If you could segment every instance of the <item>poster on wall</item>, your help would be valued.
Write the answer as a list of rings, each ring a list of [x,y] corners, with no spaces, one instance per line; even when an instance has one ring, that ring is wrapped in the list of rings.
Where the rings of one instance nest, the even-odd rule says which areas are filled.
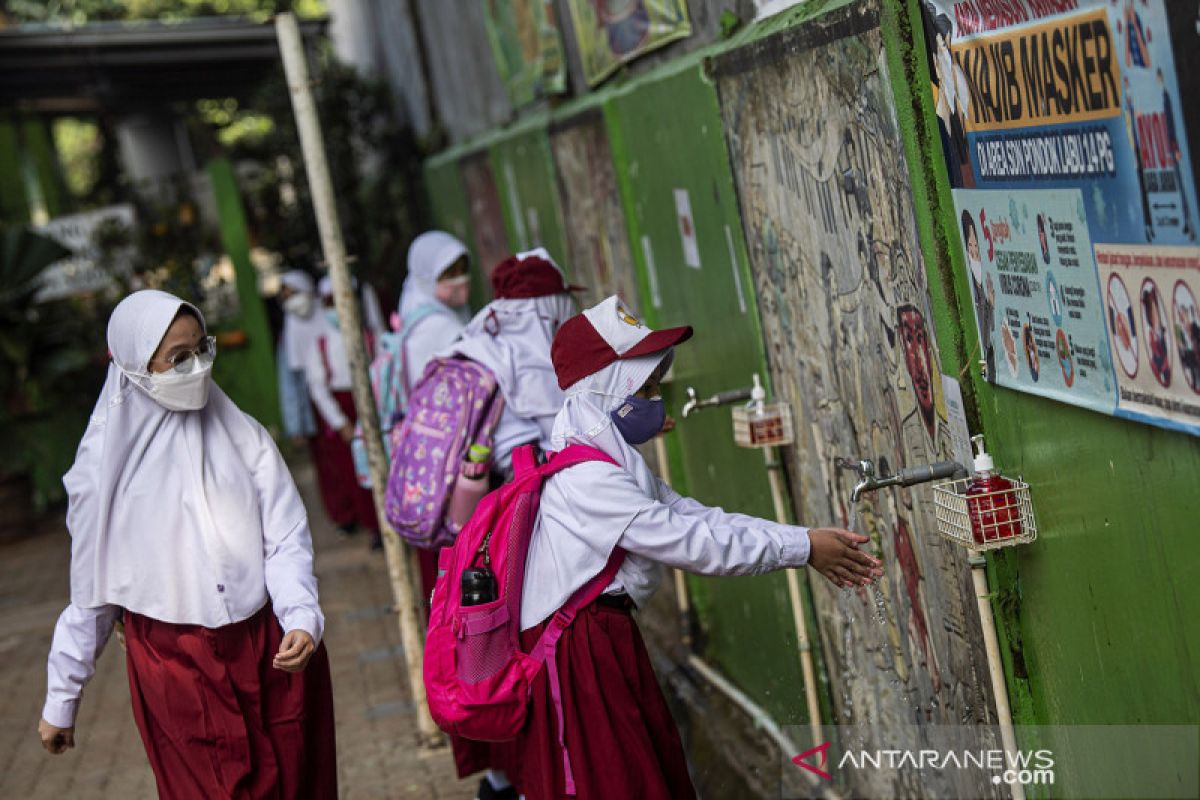
[[[1114,383],[1095,265],[1079,190],[1049,190],[1014,193],[962,190],[955,193],[956,209],[966,247],[971,293],[988,372],[999,384],[1111,413],[1114,409]]]
[[[549,0],[526,0],[522,2],[500,2],[496,0],[487,0],[484,4],[484,21],[498,72],[514,106],[519,107],[541,98],[566,91],[566,70],[564,53],[553,2]]]
[[[1091,287],[1101,295],[1087,297],[1091,330],[1085,341],[1111,338],[1104,293],[1108,274],[1100,264],[1100,254],[1131,247],[1138,252],[1197,247],[1200,222],[1193,148],[1195,108],[1185,107],[1180,85],[1195,73],[1179,70],[1197,57],[1197,3],[1159,0],[1014,0],[1000,4],[968,0],[922,0],[937,124],[954,193],[964,256],[974,275],[973,247],[988,247],[986,242],[969,243],[963,212],[994,209],[1008,220],[1020,219],[1043,192],[1069,190],[1077,198],[1082,217],[1070,224],[1080,271],[1092,270]],[[1018,330],[1011,319],[997,317],[989,337],[987,292],[980,301],[975,277],[970,281],[983,350],[992,349],[987,379],[1025,391],[1169,427],[1193,429],[1170,406],[1185,400],[1166,398],[1149,384],[1133,388],[1119,365],[1117,344],[1097,345],[1094,375],[1109,374],[1107,397],[1103,381],[1081,383],[1085,336],[1065,325],[1066,347],[1055,341],[1052,354],[1061,368],[1049,371],[1041,364],[1035,382],[1022,337],[1027,324],[1033,337],[1028,351],[1044,357],[1047,343],[1037,332],[1049,327],[1026,320]],[[1046,378],[1067,378],[1068,359],[1077,372],[1070,387]],[[1016,346],[1016,375],[1009,369],[1010,345]],[[1057,231],[1046,229],[1053,257]],[[1061,270],[1048,265],[1061,292]],[[1083,242],[1094,246],[1094,253],[1083,253]],[[1037,280],[1044,291],[1049,281],[1042,275]],[[1101,356],[1111,355],[1107,370]]]
[[[1043,4],[1022,0],[1005,4],[1005,12],[984,14],[976,0],[941,0],[925,5],[938,125],[954,186],[998,190],[1068,187],[1083,189],[1093,240],[1176,244],[1196,242],[1198,206],[1165,7],[1162,0],[1068,0]]]
[[[568,0],[576,40],[586,80],[589,86],[597,85],[624,64],[656,48],[691,35],[692,30],[685,0]]]
[[[1097,244],[1096,255],[1105,308],[1105,319],[1114,358],[1119,389],[1118,410],[1124,416],[1157,418],[1171,422],[1185,429],[1200,430],[1200,252],[1200,248],[1186,247]]]

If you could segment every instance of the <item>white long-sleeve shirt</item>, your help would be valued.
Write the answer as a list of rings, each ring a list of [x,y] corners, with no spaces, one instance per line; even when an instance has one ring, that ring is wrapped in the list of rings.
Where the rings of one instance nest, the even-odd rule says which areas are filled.
[[[203,542],[183,540],[172,541],[179,573],[175,578],[181,585],[200,581],[206,585],[209,602],[204,616],[191,622],[213,628],[249,619],[270,599],[275,615],[284,631],[304,630],[319,644],[323,636],[324,618],[318,602],[317,582],[312,569],[312,546],[307,520],[289,532],[265,532],[260,565],[213,563]],[[48,722],[60,728],[72,727],[83,689],[94,673],[95,667],[122,609],[114,604],[85,609],[70,603],[61,614],[56,625],[47,665],[47,692],[42,717]],[[161,615],[180,622],[182,617],[169,611]]]
[[[334,430],[341,430],[349,421],[332,394],[336,391],[350,391],[352,383],[349,362],[341,332],[328,325],[325,331],[314,340],[314,345],[306,355],[304,367],[309,393],[320,415],[327,425]]]
[[[626,550],[626,558],[606,593],[628,593],[639,607],[649,601],[661,578],[662,564],[702,575],[756,575],[783,568],[805,566],[811,548],[807,528],[781,524],[704,505],[678,494],[659,480],[657,487],[658,500],[648,497],[630,473],[609,463],[591,462],[572,467],[550,478],[543,487],[539,516],[529,547],[520,627],[527,630],[547,618],[602,569],[615,545]],[[574,532],[597,529],[596,520],[607,522],[605,537],[584,537]]]

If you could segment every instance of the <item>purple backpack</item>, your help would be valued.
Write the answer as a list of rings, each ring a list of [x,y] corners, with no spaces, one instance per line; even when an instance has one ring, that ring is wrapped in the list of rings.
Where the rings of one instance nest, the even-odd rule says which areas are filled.
[[[462,357],[432,359],[408,399],[407,412],[398,430],[393,431],[392,462],[385,497],[385,516],[399,536],[414,546],[426,549],[436,549],[452,545],[461,527],[453,521],[448,513],[450,502],[460,475],[472,479],[484,479],[492,462],[467,460],[467,452],[490,453],[494,433],[504,406],[502,394],[492,373],[482,365]]]

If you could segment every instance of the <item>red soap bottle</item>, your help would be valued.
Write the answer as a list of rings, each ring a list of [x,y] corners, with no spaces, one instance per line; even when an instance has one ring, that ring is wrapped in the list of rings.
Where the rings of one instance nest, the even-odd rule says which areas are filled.
[[[995,472],[993,459],[984,449],[982,434],[971,438],[978,451],[974,459],[974,469],[976,476],[968,484],[965,492],[974,543],[983,544],[1019,536],[1022,530],[1020,510],[1012,482]]]

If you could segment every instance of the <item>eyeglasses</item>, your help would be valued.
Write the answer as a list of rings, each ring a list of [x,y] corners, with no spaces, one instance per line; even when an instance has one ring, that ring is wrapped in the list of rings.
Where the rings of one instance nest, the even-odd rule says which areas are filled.
[[[197,358],[204,362],[211,363],[215,358],[217,348],[215,337],[206,335],[195,348],[179,351],[166,358],[158,359],[151,359],[170,365],[176,373],[188,373],[193,370],[192,359]]]

